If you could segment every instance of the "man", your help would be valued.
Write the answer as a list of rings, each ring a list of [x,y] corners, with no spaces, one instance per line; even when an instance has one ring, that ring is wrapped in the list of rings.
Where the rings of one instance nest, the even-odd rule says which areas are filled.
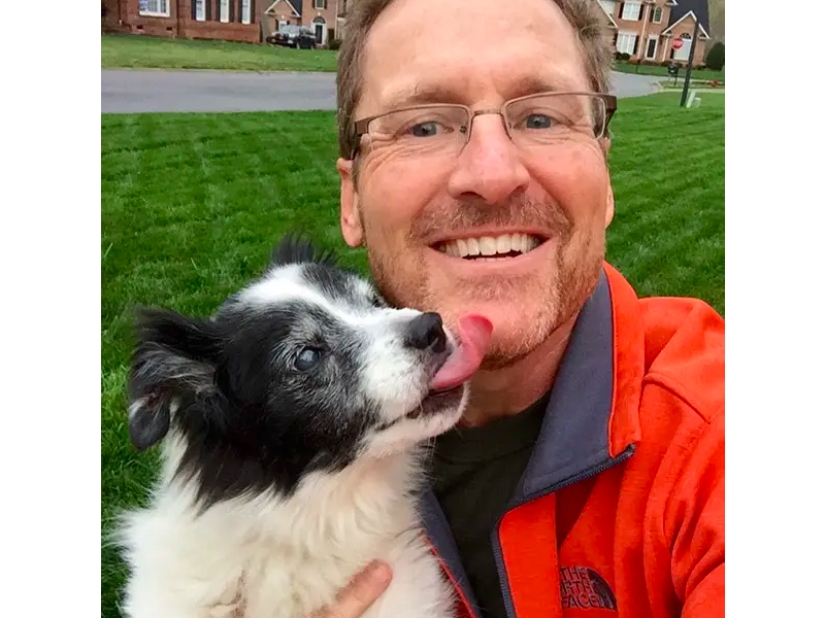
[[[461,614],[487,618],[556,616],[685,617],[723,616],[724,608],[724,322],[708,305],[693,299],[638,299],[629,283],[604,261],[605,231],[613,216],[614,205],[607,160],[610,143],[607,128],[616,100],[606,96],[611,56],[594,1],[582,0],[455,0],[435,4],[421,0],[357,0],[347,18],[347,36],[340,52],[338,82],[342,233],[350,247],[365,247],[375,280],[391,303],[439,312],[453,328],[462,312],[484,313],[494,324],[492,349],[472,383],[472,398],[460,427],[438,440],[433,461],[433,485],[421,501],[428,535],[458,591]],[[356,618],[378,597],[392,579],[388,565],[371,564],[323,615]]]

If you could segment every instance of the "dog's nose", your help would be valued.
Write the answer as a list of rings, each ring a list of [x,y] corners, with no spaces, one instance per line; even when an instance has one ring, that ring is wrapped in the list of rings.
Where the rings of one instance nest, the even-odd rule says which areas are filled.
[[[441,316],[437,313],[430,312],[421,314],[415,318],[408,324],[406,336],[406,343],[412,347],[421,350],[425,350],[429,348],[434,352],[439,353],[444,351],[446,347],[446,336],[443,329]]]

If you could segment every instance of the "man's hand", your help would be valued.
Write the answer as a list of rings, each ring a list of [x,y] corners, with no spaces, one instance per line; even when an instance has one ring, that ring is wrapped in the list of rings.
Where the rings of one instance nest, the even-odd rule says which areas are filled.
[[[387,588],[392,577],[392,572],[390,566],[383,562],[373,561],[353,578],[349,584],[339,593],[334,604],[326,607],[312,614],[311,618],[360,618]]]

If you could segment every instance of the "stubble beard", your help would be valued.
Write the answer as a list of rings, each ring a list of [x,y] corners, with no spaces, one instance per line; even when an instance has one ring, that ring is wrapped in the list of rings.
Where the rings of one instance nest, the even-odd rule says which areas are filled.
[[[510,302],[513,306],[505,330],[523,333],[518,340],[494,340],[482,364],[482,370],[493,370],[509,367],[524,359],[550,338],[554,331],[574,318],[596,287],[604,258],[604,244],[593,233],[578,239],[571,222],[560,208],[517,199],[512,208],[451,207],[451,215],[445,215],[443,209],[425,214],[416,221],[407,238],[408,247],[422,247],[422,241],[437,230],[466,230],[489,223],[512,224],[522,221],[533,225],[544,223],[545,228],[554,230],[555,249],[554,253],[555,273],[544,271],[546,281],[537,281],[532,275],[513,278],[490,278],[483,283],[457,281],[450,285],[448,293],[461,298],[485,301]],[[376,287],[391,306],[441,312],[446,322],[454,324],[459,316],[451,312],[444,301],[445,291],[432,288],[422,252],[411,252],[401,258],[401,252],[388,248],[383,252],[375,250],[370,231],[362,219],[368,261]],[[520,298],[529,298],[535,303],[528,315]],[[502,213],[511,215],[504,219]]]

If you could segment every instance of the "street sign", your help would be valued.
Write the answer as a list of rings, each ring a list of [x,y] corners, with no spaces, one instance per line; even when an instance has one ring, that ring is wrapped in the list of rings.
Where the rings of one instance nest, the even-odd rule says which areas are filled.
[[[672,44],[672,48],[675,50],[679,50],[683,45],[683,40],[680,38],[678,38],[673,40]]]

